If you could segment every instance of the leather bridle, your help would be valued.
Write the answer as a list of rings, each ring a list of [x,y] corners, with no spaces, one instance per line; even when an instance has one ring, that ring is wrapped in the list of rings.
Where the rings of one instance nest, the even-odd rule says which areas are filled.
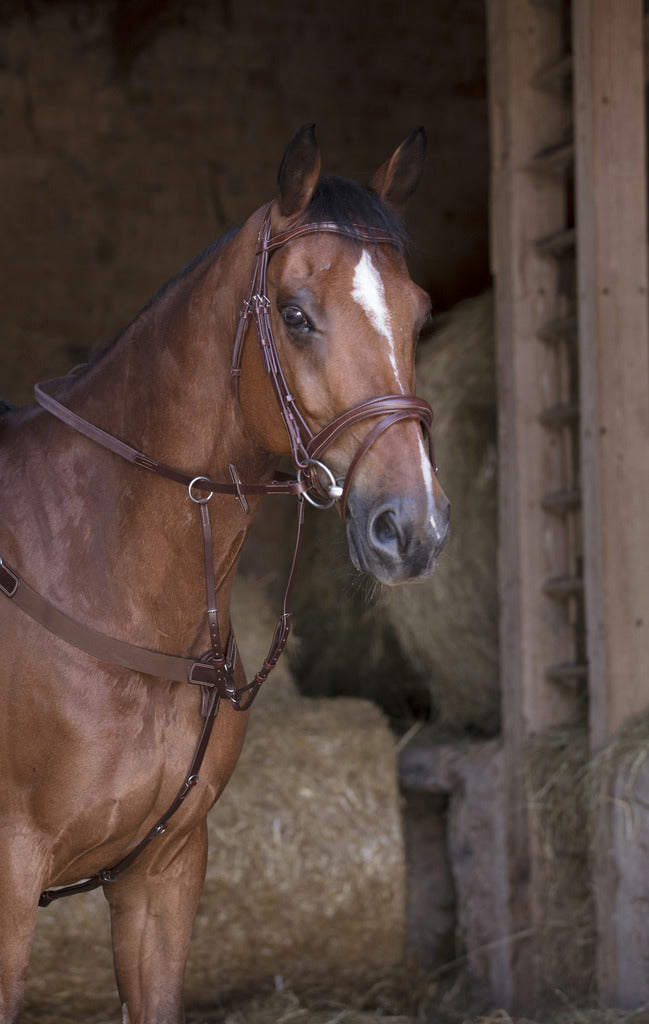
[[[433,414],[429,403],[415,395],[393,394],[372,398],[339,415],[314,435],[291,394],[280,361],[272,327],[267,282],[268,261],[273,253],[296,238],[318,233],[334,233],[368,245],[396,244],[388,233],[329,222],[302,223],[271,237],[271,203],[263,213],[249,288],[241,308],[230,370],[237,393],[242,356],[251,316],[255,322],[260,348],[288,435],[296,477],[278,472],[269,483],[249,483],[242,481],[234,464],[229,464],[230,481],[215,480],[206,475],[193,476],[157,461],[88,421],[62,404],[52,393],[73,375],[34,386],[37,404],[71,428],[131,463],[186,487],[190,498],[199,508],[202,529],[207,610],[211,649],[201,658],[178,657],[136,646],[98,632],[65,614],[32,588],[0,556],[0,591],[52,633],[94,657],[160,678],[196,684],[202,688],[201,714],[204,722],[186,778],[169,808],[143,838],[123,859],[84,882],[44,891],[38,903],[44,907],[61,896],[88,891],[116,879],[153,838],[164,833],[168,821],[196,783],[222,697],[237,711],[247,710],[284,650],[290,628],[290,598],[301,541],[305,499],[317,508],[328,508],[338,500],[344,518],[352,478],[362,458],[380,435],[399,420],[418,419],[426,435],[433,464],[431,428]],[[294,552],[280,613],[266,659],[250,683],[236,688],[233,676],[237,650],[233,632],[224,645],[219,629],[209,500],[214,493],[236,496],[245,514],[249,512],[247,497],[271,494],[294,494],[298,499],[298,523]],[[377,419],[355,452],[341,486],[321,459],[326,451],[346,430],[365,419]]]
[[[242,354],[250,319],[254,317],[257,333],[266,371],[271,381],[290,442],[292,460],[300,478],[305,477],[310,485],[303,495],[315,507],[328,508],[339,499],[341,515],[345,517],[350,486],[354,474],[362,458],[377,438],[392,424],[404,419],[418,419],[427,434],[430,455],[433,462],[431,429],[433,414],[429,403],[415,395],[393,394],[370,399],[341,414],[314,435],[304,419],[288,386],[280,361],[271,323],[271,301],[268,295],[267,270],[270,256],[293,240],[311,234],[327,233],[341,235],[369,245],[396,245],[393,236],[377,229],[369,230],[357,224],[349,227],[332,222],[311,222],[299,224],[271,238],[271,204],[267,205],[263,215],[249,289],[241,309],[230,371],[236,386],[241,373]],[[350,427],[364,420],[381,416],[381,421],[368,433],[356,452],[341,487],[321,459],[327,448]],[[325,485],[317,471],[322,471],[329,480]]]

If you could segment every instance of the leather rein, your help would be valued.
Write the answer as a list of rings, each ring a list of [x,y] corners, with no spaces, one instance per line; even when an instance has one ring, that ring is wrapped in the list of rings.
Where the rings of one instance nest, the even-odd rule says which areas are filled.
[[[399,420],[417,419],[426,433],[433,462],[431,427],[433,415],[429,403],[414,395],[393,394],[373,398],[346,411],[314,435],[301,414],[284,377],[272,329],[267,283],[267,267],[271,254],[294,239],[318,232],[342,235],[366,244],[396,244],[389,234],[357,226],[345,227],[332,222],[304,223],[271,238],[271,204],[264,209],[249,288],[241,308],[232,356],[231,375],[237,397],[243,348],[251,318],[255,321],[259,344],[288,435],[296,477],[278,472],[270,483],[243,483],[233,463],[229,465],[230,481],[189,474],[159,462],[74,413],[51,394],[76,373],[35,386],[35,402],[65,424],[128,462],[187,487],[188,498],[198,507],[201,523],[210,650],[200,658],[180,657],[136,646],[98,632],[62,612],[26,583],[0,556],[0,592],[56,636],[98,659],[159,678],[198,685],[202,688],[201,715],[204,721],[188,772],[172,804],[138,844],[112,868],[103,869],[86,881],[44,891],[38,902],[42,907],[63,896],[89,891],[117,879],[152,839],[166,832],[167,822],[195,786],[222,698],[228,700],[236,711],[246,711],[283,652],[290,630],[290,599],[301,543],[305,501],[324,510],[338,501],[344,518],[351,480],[363,456],[382,433]],[[232,630],[224,645],[219,631],[212,533],[208,503],[214,493],[233,495],[248,515],[248,497],[270,494],[296,495],[298,502],[298,521],[294,551],[280,613],[266,658],[250,683],[236,688],[233,676],[238,651]],[[341,485],[320,458],[328,447],[350,427],[367,418],[378,419],[356,451]]]

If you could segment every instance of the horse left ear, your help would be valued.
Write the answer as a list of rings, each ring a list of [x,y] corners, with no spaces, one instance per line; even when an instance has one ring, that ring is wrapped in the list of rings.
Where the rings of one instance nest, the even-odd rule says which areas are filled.
[[[385,203],[397,212],[401,212],[407,202],[418,186],[425,168],[427,153],[427,141],[424,127],[419,127],[403,142],[388,161],[382,165],[369,182],[369,187],[381,197]]]
[[[279,211],[282,217],[290,220],[294,219],[304,212],[311,198],[320,176],[321,160],[318,146],[315,135],[315,125],[311,123],[302,127],[289,143],[282,160],[278,175],[278,199]]]

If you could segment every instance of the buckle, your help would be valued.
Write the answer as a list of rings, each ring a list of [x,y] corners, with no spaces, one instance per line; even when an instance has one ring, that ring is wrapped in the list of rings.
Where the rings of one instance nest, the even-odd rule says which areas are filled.
[[[231,674],[233,667],[225,658],[217,663],[214,662],[212,652],[208,652],[203,656],[205,660],[193,661],[188,670],[187,679],[188,683],[198,685],[210,689],[215,689],[219,697],[233,701],[237,699],[237,691]]]
[[[212,687],[216,685],[215,671],[212,664],[200,661],[194,661],[191,665],[188,671],[188,682],[197,685]]]
[[[3,561],[0,556],[0,589],[7,597],[12,598],[15,596],[19,583],[19,578]]]

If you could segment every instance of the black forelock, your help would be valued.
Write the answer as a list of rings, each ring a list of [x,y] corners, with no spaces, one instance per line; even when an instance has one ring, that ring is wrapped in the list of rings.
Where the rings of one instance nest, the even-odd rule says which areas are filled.
[[[402,254],[407,250],[409,240],[407,230],[401,217],[383,202],[381,198],[370,188],[336,176],[326,176],[320,178],[305,213],[304,218],[308,223],[316,223],[322,221],[330,221],[341,227],[352,229],[356,225],[370,232],[375,231],[388,234]]]

